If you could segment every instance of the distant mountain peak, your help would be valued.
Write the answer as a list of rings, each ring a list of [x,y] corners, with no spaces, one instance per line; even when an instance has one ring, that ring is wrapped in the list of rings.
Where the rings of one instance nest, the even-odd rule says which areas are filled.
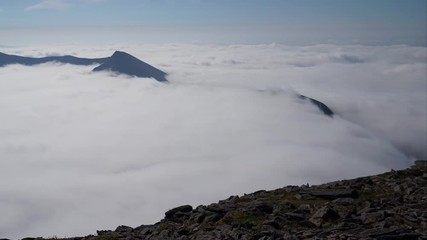
[[[133,57],[133,56],[125,52],[116,50],[113,54],[112,57],[123,56],[128,56]]]
[[[105,62],[99,66],[92,70],[97,71],[109,70],[115,72],[126,74],[132,76],[147,78],[153,78],[158,81],[165,82],[167,81],[166,77],[166,73],[148,64],[129,54],[125,52],[119,51],[115,51],[111,57]]]
[[[124,59],[124,58],[136,60],[140,61],[139,59],[125,52],[121,51],[115,51],[111,56],[110,58],[113,59]]]
[[[93,59],[85,58],[80,58],[69,55],[63,56],[52,56],[40,58],[35,58],[4,54],[0,52],[0,67],[11,64],[21,64],[30,66],[50,62],[57,62],[66,64],[85,65],[102,64],[92,70],[94,71],[100,71],[107,70],[127,75],[145,78],[152,78],[162,82],[167,82],[166,73],[154,67],[123,51],[115,51],[112,56],[105,58],[97,58]]]

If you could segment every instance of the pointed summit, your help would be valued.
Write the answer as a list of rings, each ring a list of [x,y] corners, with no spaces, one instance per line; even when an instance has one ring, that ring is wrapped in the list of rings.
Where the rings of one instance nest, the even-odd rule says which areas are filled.
[[[138,77],[147,78],[153,78],[159,81],[163,82],[167,81],[166,77],[166,73],[146,63],[127,53],[119,51],[116,51],[111,57],[99,66],[93,69],[93,71],[97,71],[108,70],[120,73]]]

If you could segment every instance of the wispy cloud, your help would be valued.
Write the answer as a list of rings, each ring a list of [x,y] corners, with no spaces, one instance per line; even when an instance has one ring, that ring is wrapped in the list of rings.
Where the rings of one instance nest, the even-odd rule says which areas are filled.
[[[30,6],[26,8],[25,7],[25,11],[29,11],[36,10],[44,9],[63,10],[69,8],[72,4],[71,5],[70,1],[64,0],[43,0],[35,4]],[[77,0],[79,1],[74,1],[74,3],[96,3],[105,2],[105,0]],[[1,8],[0,11],[1,13]]]
[[[71,5],[62,0],[43,0],[43,1],[25,8],[25,11],[39,10],[42,9],[48,9],[63,10],[69,7]]]

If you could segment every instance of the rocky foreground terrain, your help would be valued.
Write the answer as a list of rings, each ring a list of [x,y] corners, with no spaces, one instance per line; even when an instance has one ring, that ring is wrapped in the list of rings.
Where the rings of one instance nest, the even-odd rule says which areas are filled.
[[[96,236],[77,237],[68,239],[81,240],[147,239],[252,239],[256,240],[277,239],[407,239],[427,239],[427,161],[415,161],[415,165],[408,169],[388,172],[383,174],[349,180],[344,180],[313,186],[288,186],[272,191],[260,191],[242,196],[232,196],[225,200],[206,206],[199,206],[195,208],[189,205],[177,207],[166,212],[164,219],[153,225],[144,225],[134,228],[126,226],[119,226],[115,231],[98,231]]]

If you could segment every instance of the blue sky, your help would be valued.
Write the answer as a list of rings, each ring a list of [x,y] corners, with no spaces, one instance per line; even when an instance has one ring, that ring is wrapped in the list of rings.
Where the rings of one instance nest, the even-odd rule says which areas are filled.
[[[262,42],[281,42],[330,43],[395,44],[426,45],[426,0],[18,0],[0,0],[0,36],[21,29],[31,29],[34,34],[35,29],[50,29],[71,35],[79,32],[79,36],[85,35],[84,30],[93,34],[99,29],[101,35],[107,37],[107,32],[117,35],[117,30],[124,36],[123,29],[129,29],[129,33],[135,37],[135,32],[142,31],[149,34],[152,40],[168,38],[172,41],[206,41],[255,43]]]

